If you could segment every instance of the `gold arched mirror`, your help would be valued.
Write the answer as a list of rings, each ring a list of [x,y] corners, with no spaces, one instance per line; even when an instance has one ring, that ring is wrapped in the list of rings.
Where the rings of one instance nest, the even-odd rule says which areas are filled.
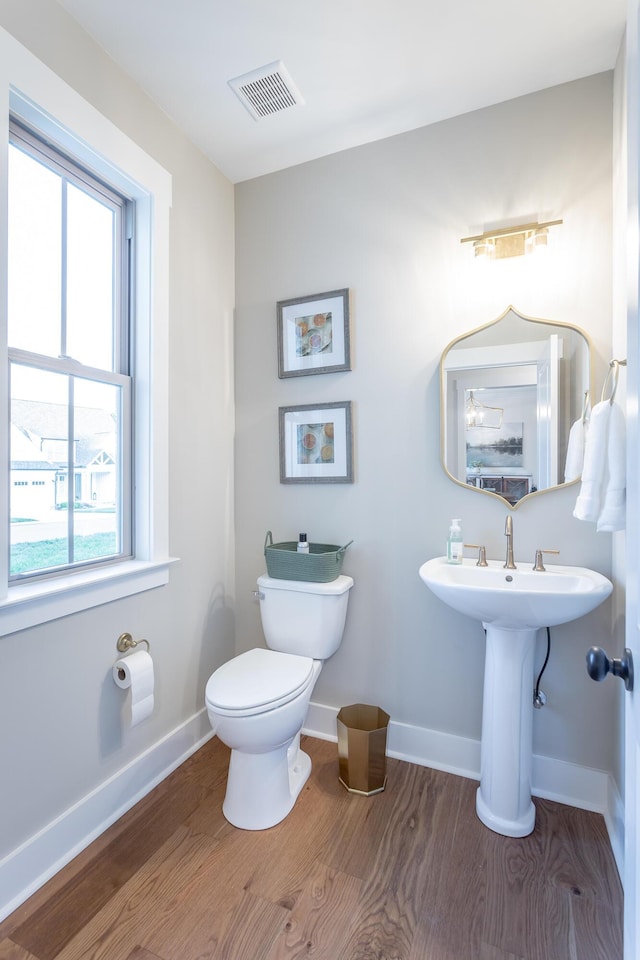
[[[513,509],[531,495],[550,490],[577,479],[565,473],[569,430],[575,421],[587,415],[591,388],[591,361],[589,340],[585,333],[572,325],[526,317],[510,306],[498,319],[457,338],[446,347],[441,360],[441,454],[444,468],[453,481],[482,493],[499,497]]]

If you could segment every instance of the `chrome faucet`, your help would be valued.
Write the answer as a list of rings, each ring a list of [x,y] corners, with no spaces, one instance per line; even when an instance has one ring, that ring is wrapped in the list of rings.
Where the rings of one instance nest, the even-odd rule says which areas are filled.
[[[504,566],[505,569],[516,569],[516,565],[514,561],[513,546],[513,524],[512,517],[509,513],[506,518],[505,523],[505,535],[507,538],[507,545],[506,560]]]

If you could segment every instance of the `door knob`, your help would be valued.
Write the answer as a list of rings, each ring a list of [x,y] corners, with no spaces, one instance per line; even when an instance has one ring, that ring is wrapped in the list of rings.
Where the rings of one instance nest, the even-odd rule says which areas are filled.
[[[624,657],[617,659],[609,658],[605,650],[598,647],[590,647],[586,657],[588,675],[595,681],[602,681],[609,673],[622,679],[628,692],[633,690],[633,659],[632,652],[629,648],[625,648]]]

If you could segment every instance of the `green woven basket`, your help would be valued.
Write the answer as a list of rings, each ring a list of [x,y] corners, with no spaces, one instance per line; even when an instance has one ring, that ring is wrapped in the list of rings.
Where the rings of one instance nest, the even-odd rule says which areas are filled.
[[[267,531],[264,549],[268,575],[274,578],[298,581],[321,582],[329,582],[336,579],[341,573],[344,553],[353,540],[341,547],[336,545],[309,543],[309,553],[297,553],[297,541],[274,543],[271,531]]]

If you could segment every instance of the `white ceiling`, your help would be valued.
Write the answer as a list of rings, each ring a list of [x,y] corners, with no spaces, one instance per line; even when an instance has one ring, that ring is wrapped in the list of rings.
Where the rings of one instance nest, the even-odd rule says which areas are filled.
[[[300,0],[58,0],[115,61],[121,65],[231,181],[237,182],[614,67],[624,32],[626,0]],[[305,103],[255,122],[228,86],[227,80],[280,59],[305,99]]]

